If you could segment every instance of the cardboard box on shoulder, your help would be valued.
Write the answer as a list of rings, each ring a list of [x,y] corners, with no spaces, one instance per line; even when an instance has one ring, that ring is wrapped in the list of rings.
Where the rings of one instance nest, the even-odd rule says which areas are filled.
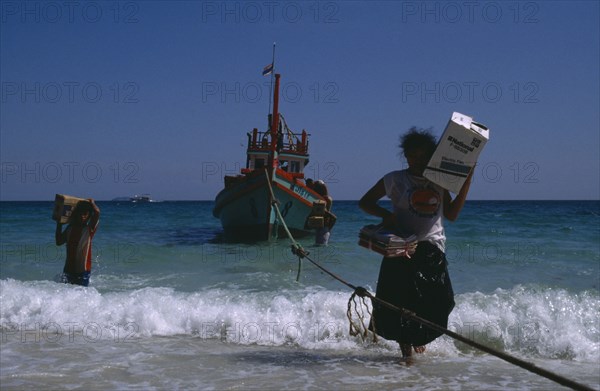
[[[322,216],[309,216],[307,219],[305,226],[306,229],[314,229],[323,228],[324,226],[324,217]]]
[[[84,199],[70,196],[66,195],[56,194],[53,212],[52,219],[63,224],[69,223],[73,211],[78,203],[82,201],[87,201]]]
[[[434,153],[427,166],[423,175],[433,182],[454,193],[458,193],[465,181],[470,171],[474,167],[481,152],[489,139],[489,129],[484,125],[474,122],[472,118],[459,112],[454,112],[442,135]]]

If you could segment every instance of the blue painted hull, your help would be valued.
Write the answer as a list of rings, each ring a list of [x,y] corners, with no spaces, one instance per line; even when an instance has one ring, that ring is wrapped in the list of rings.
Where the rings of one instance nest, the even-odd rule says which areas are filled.
[[[221,220],[226,239],[230,240],[251,241],[269,240],[287,236],[272,204],[272,198],[267,177],[264,170],[258,170],[247,175],[220,192],[216,197],[213,215]],[[301,237],[314,234],[313,230],[305,229],[305,223],[312,210],[312,202],[323,199],[299,181],[295,180],[280,170],[271,177],[271,185],[282,215],[288,228],[294,237]]]

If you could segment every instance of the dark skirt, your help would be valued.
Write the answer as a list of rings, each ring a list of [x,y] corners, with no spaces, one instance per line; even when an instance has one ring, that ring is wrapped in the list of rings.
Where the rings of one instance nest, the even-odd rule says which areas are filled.
[[[376,293],[376,297],[397,306],[413,312],[418,316],[446,328],[449,315],[455,304],[453,291],[447,268],[447,263],[445,255],[438,247],[429,242],[419,242],[415,253],[409,258],[384,258],[381,265]],[[415,346],[422,346],[432,341],[442,334],[432,330],[416,321],[401,316],[399,312],[388,308],[373,301],[373,317],[370,328],[383,338],[397,341],[402,344],[409,344]]]

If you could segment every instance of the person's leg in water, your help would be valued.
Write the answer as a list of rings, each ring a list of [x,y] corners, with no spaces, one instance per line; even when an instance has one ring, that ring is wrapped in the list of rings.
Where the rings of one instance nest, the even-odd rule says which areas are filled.
[[[426,348],[425,346],[413,346],[410,344],[402,344],[401,342],[400,347],[403,357],[410,357],[412,356],[412,352],[413,348],[416,353],[421,353],[425,352]]]

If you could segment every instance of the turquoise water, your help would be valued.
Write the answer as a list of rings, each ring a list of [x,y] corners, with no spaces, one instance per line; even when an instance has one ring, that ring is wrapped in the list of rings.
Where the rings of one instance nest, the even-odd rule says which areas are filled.
[[[428,346],[428,351],[409,367],[398,361],[398,347],[390,341],[368,342],[349,335],[346,309],[351,290],[305,261],[297,283],[298,261],[289,251],[289,241],[282,239],[276,243],[240,244],[222,242],[220,222],[211,215],[213,202],[165,202],[145,204],[98,202],[102,212],[99,229],[94,241],[94,265],[89,289],[54,282],[64,263],[64,248],[55,247],[51,202],[1,202],[0,207],[1,260],[0,286],[2,349],[0,382],[4,388],[68,387],[170,389],[174,387],[214,389],[240,388],[355,389],[373,386],[383,389],[413,388],[466,389],[561,389],[558,385],[443,337]],[[458,221],[446,224],[448,262],[457,304],[450,318],[449,329],[599,389],[600,377],[600,310],[600,201],[468,201]],[[356,202],[338,201],[333,204],[338,219],[328,247],[315,247],[309,238],[300,240],[313,259],[348,282],[375,290],[381,256],[356,245],[359,228],[378,221],[358,210]]]

